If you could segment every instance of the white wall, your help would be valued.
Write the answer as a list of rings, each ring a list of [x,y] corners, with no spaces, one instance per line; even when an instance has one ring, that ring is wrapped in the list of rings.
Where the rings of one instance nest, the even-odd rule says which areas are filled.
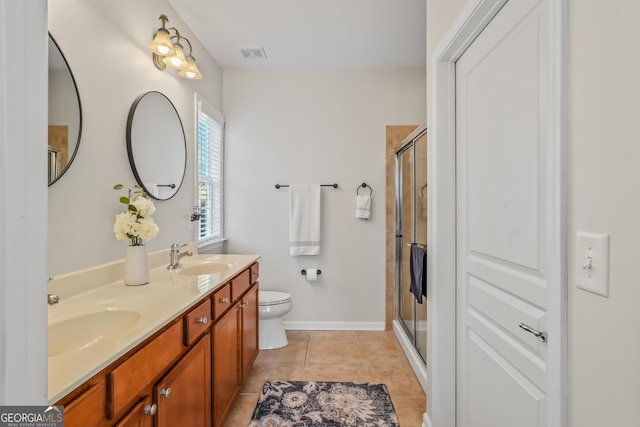
[[[282,70],[224,70],[224,111],[227,122],[225,189],[226,205],[225,219],[230,253],[255,253],[261,255],[261,289],[286,291],[292,295],[294,306],[286,319],[290,328],[334,327],[359,328],[384,326],[385,262],[385,125],[422,124],[425,120],[425,67],[409,68]],[[288,190],[274,188],[275,183],[288,184],[294,182],[339,183],[340,189],[322,188],[321,256],[288,256]],[[364,221],[355,218],[355,196],[357,188],[363,181],[372,186],[374,193],[372,220]],[[317,283],[310,284],[299,271],[308,267],[320,268],[322,273]]]
[[[153,90],[161,91],[172,100],[182,120],[187,141],[187,170],[181,190],[170,201],[156,201],[157,212],[154,217],[160,228],[159,237],[148,242],[148,249],[152,251],[169,247],[171,243],[193,241],[193,233],[187,218],[193,204],[194,91],[198,91],[218,108],[222,109],[222,71],[213,59],[202,47],[166,0],[117,0],[113,1],[49,0],[49,29],[66,57],[78,85],[83,109],[82,137],[77,155],[69,169],[49,190],[49,257],[48,274],[52,276],[124,258],[126,242],[116,241],[112,231],[115,215],[122,210],[118,200],[121,194],[112,189],[116,183],[132,186],[136,183],[127,158],[125,133],[128,112],[135,98],[142,93]],[[170,25],[178,28],[192,43],[203,79],[194,82],[181,78],[172,70],[161,72],[154,67],[147,47],[160,23],[158,16],[163,13],[168,16]]]
[[[609,426],[624,427],[638,426],[640,422],[640,290],[637,268],[640,236],[640,145],[638,141],[640,129],[640,58],[637,54],[640,35],[637,19],[640,14],[640,3],[632,0],[584,0],[570,2],[569,67],[569,248],[569,414],[571,427]],[[610,296],[605,298],[577,289],[574,282],[574,268],[581,260],[575,260],[575,234],[577,230],[610,233]]]
[[[39,405],[47,403],[47,325],[45,296],[46,292],[46,249],[47,217],[41,213],[46,212],[47,198],[45,161],[46,157],[47,119],[46,2],[41,0],[25,2],[0,2],[0,405]],[[32,164],[42,165],[42,169],[32,170]]]
[[[569,1],[569,34],[568,225],[569,295],[568,320],[568,377],[569,427],[589,427],[604,426],[629,427],[637,426],[640,415],[640,294],[636,269],[640,236],[640,190],[637,184],[640,180],[640,144],[636,141],[640,131],[640,60],[636,53],[640,31],[635,21],[640,12],[640,3],[628,0],[614,0],[607,2],[595,0]],[[610,263],[610,296],[605,298],[575,288],[573,271],[580,260],[575,260],[575,235],[578,230],[611,234]],[[427,46],[429,57],[446,31],[465,4],[465,0],[429,0],[427,4]],[[428,123],[433,112],[428,111]],[[431,93],[429,78],[427,90]]]
[[[432,79],[433,61],[432,57],[434,52],[454,21],[465,5],[468,0],[429,0],[426,5],[427,23],[426,40],[427,54],[427,126],[431,127],[433,114],[431,110],[432,100]],[[450,366],[434,366],[434,355],[436,351],[433,341],[434,335],[432,331],[432,315],[435,310],[431,310],[427,318],[427,329],[426,333],[427,351],[426,369],[427,373],[427,407],[428,415],[436,419],[443,419],[442,415],[432,415],[435,406],[442,412],[448,410],[438,404],[438,398],[431,398],[434,388],[433,383],[439,380],[433,371],[440,375],[440,379],[447,378]],[[450,393],[455,391],[441,388],[439,398],[447,400]],[[430,233],[428,239],[428,244],[435,234]],[[435,211],[433,201],[429,199],[433,211]],[[432,256],[432,260],[437,258]],[[428,422],[433,421],[429,418]]]

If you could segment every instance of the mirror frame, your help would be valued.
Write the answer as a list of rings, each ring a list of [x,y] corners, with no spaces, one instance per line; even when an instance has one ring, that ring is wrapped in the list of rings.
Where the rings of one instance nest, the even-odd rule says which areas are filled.
[[[131,168],[138,185],[142,188],[149,197],[155,200],[168,200],[174,197],[179,191],[184,181],[184,178],[186,174],[187,158],[188,152],[187,153],[186,137],[183,124],[179,114],[172,101],[165,95],[161,92],[157,91],[148,91],[138,96],[134,101],[130,109],[127,120],[126,137],[127,152]],[[139,103],[143,100],[143,98],[151,93],[155,93],[160,95],[166,99],[166,100],[173,109],[180,125],[184,147],[184,163],[182,166],[182,175],[179,184],[176,185],[175,190],[170,197],[164,198],[160,198],[156,196],[146,188],[136,165],[133,151],[132,130],[134,116]]]
[[[61,170],[59,174],[48,184],[49,187],[59,180],[66,172],[74,161],[80,145],[83,127],[83,120],[82,105],[78,87],[75,77],[67,60],[62,50],[57,42],[50,32],[48,32],[49,39],[51,40],[57,49],[66,65],[74,86],[78,105],[79,116],[78,127],[78,135],[74,150],[70,156],[65,168]],[[49,51],[47,55],[50,55]]]

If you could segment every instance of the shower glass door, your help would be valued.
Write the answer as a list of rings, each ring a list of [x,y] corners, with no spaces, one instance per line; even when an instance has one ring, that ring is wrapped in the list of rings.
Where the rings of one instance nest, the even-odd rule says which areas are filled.
[[[422,358],[426,360],[426,325],[427,313],[425,296],[419,304],[410,290],[410,264],[411,244],[416,243],[426,247],[427,237],[426,185],[427,175],[427,153],[426,130],[406,142],[396,154],[396,281],[398,298],[397,303],[397,316],[409,338]]]

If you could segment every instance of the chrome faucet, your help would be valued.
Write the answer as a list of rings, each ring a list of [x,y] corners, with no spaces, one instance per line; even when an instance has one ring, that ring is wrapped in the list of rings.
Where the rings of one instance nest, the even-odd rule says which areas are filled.
[[[168,270],[174,270],[182,267],[179,260],[186,256],[191,256],[194,254],[190,251],[180,252],[180,248],[186,245],[186,244],[179,245],[178,243],[172,243],[170,251],[170,263],[167,267]]]
[[[59,296],[54,294],[48,294],[47,299],[49,305],[53,305],[59,303]]]

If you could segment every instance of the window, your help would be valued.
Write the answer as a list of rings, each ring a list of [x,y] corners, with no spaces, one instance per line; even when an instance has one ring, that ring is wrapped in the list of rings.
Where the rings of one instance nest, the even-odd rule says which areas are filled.
[[[197,167],[196,205],[200,210],[201,214],[197,231],[197,241],[202,245],[223,239],[223,156],[224,130],[224,117],[218,110],[200,96],[196,95],[197,125]]]

